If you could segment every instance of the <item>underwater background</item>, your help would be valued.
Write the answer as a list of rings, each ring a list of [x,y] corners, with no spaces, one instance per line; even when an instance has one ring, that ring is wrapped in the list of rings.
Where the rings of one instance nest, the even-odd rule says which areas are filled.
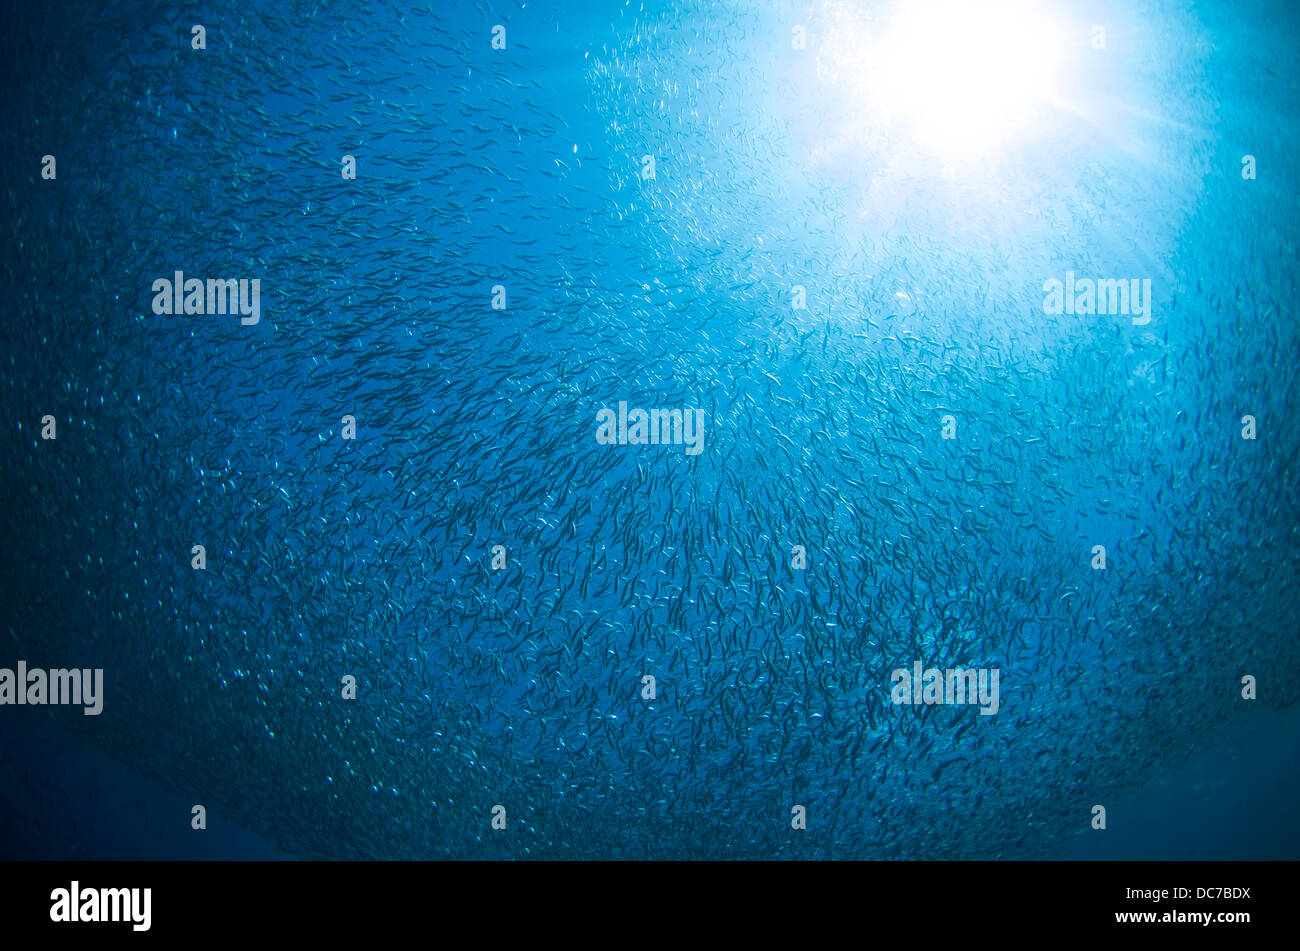
[[[961,90],[1018,58],[987,56],[945,82],[973,121],[956,139],[919,135],[923,84],[949,63],[891,58],[892,2],[128,3],[15,4],[5,12],[1,333],[0,667],[103,668],[103,709],[0,705],[0,858],[959,858],[1300,858],[1300,824],[1290,810],[1300,773],[1300,446],[1296,294],[1300,9],[1282,0],[1039,4],[1060,26],[1052,90],[1024,105],[1015,134],[978,155],[964,149],[989,125]],[[998,709],[893,702],[893,674],[915,665],[1000,672]],[[620,406],[700,411],[697,443],[607,445],[597,419]],[[161,312],[156,283],[185,278],[261,281],[258,314]],[[1070,279],[1149,281],[1148,313],[1052,312],[1047,284]],[[907,110],[880,106],[890,82]]]

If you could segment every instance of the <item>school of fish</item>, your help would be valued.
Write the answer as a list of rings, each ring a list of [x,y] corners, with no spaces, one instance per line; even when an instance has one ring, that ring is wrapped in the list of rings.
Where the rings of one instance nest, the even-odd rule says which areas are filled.
[[[1277,120],[1296,90],[1203,73],[1217,25],[1189,2],[1134,4],[1133,18],[1165,17],[1187,39],[1114,80],[1141,82],[1160,113],[1128,139],[1045,145],[1026,173],[979,185],[943,178],[852,122],[853,104],[817,73],[815,41],[830,5],[437,3],[341,5],[287,0],[193,21],[162,2],[22,8],[0,41],[10,100],[4,144],[3,334],[5,630],[1,660],[105,668],[104,714],[59,718],[68,730],[304,858],[1045,858],[1088,828],[1091,807],[1179,762],[1206,731],[1243,713],[1241,676],[1258,677],[1261,704],[1280,709],[1300,700],[1297,376],[1295,126]],[[1042,282],[1065,274],[1154,277],[1153,320],[1044,314]],[[891,671],[913,665],[1000,669],[1001,709],[890,703]],[[261,280],[261,317],[153,312],[153,281],[174,274]],[[619,405],[703,410],[703,447],[599,444],[596,413]],[[1251,143],[1273,180],[1242,181],[1237,143]],[[788,39],[800,21],[815,39],[803,61]],[[1285,46],[1283,32],[1259,39],[1262,61]]]

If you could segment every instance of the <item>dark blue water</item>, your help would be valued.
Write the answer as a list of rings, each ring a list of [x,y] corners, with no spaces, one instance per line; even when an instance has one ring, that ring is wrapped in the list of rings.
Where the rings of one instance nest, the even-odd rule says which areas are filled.
[[[104,712],[0,704],[0,854],[28,857],[637,858],[1297,858],[1300,828],[1286,806],[1299,748],[1297,326],[1295,322],[1297,15],[1285,2],[903,6],[843,3],[539,5],[266,3],[182,11],[163,4],[20,6],[7,15],[2,253],[6,306],[0,348],[3,628],[0,668],[103,668]],[[998,671],[996,706],[892,702],[894,670]],[[628,443],[619,405],[700,420],[650,444],[607,444],[598,423],[612,410],[614,442]],[[259,283],[256,309],[215,306],[224,279]],[[179,273],[203,281],[188,314],[160,284]],[[192,805],[208,807],[208,829],[190,829]]]

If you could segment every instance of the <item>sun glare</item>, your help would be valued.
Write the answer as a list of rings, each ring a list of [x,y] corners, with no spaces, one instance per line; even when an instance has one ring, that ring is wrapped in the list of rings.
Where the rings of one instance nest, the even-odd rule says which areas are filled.
[[[824,71],[864,114],[860,117],[891,138],[908,141],[948,163],[987,157],[1031,134],[1037,111],[1054,98],[1065,54],[1065,32],[1032,0],[979,3],[964,0],[899,0],[893,14],[873,23],[857,22],[845,7],[826,45]]]

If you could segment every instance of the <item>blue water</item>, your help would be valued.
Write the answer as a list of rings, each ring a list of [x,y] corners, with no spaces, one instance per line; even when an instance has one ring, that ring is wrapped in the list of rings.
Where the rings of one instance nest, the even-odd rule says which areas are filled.
[[[262,3],[182,12],[163,4],[20,6],[6,20],[3,275],[10,297],[0,350],[3,625],[0,666],[103,668],[104,712],[0,705],[5,854],[31,857],[630,858],[1298,858],[1300,828],[1275,790],[1294,785],[1300,675],[1295,320],[1298,14],[1285,2],[1040,4],[1054,43],[1003,50],[1011,28],[933,18],[909,49],[890,3],[632,5],[601,1],[570,10],[548,5]],[[891,703],[891,673],[914,664],[1000,671],[998,710]],[[257,322],[229,313],[158,313],[156,280],[186,277],[261,281]],[[700,444],[602,445],[597,413],[620,406],[701,411]],[[1044,292],[1065,277],[1150,282],[1145,313],[1053,313]],[[1014,122],[967,90],[1017,100]],[[193,803],[209,807],[209,830],[188,828]]]

